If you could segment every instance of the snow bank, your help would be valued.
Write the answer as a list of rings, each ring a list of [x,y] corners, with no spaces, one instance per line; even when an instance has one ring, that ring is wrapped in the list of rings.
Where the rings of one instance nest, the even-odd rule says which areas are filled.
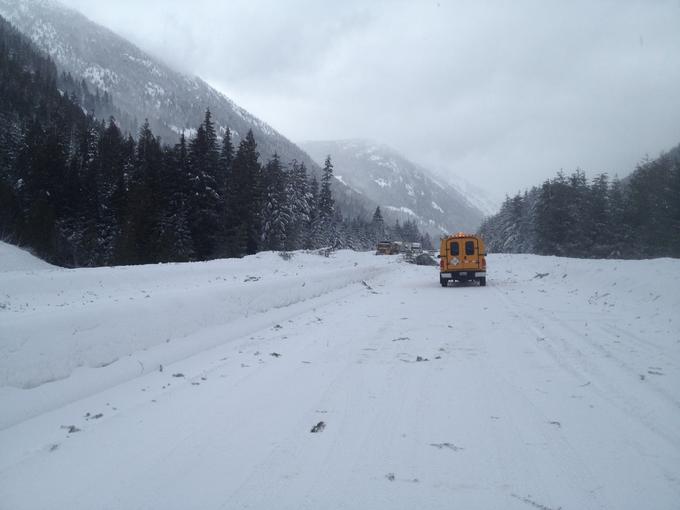
[[[101,389],[220,344],[248,331],[238,326],[242,321],[250,330],[273,326],[291,306],[330,294],[392,269],[394,259],[340,251],[328,257],[298,252],[287,261],[271,251],[244,258],[196,263],[117,267],[113,268],[38,270],[41,266],[51,267],[5,244],[5,249],[14,255],[7,263],[13,267],[35,267],[31,273],[0,272],[2,327],[0,331],[0,386],[21,408],[22,396],[13,389],[28,389],[68,378],[79,369],[78,382],[63,382],[41,390],[50,394],[50,399],[80,398],[92,391]],[[25,408],[18,414],[24,418],[39,410]],[[71,383],[82,389],[70,388]]]
[[[0,272],[19,271],[28,271],[46,269],[53,269],[57,266],[53,266],[44,261],[17,247],[0,241]],[[2,297],[0,293],[0,298]]]
[[[496,254],[490,257],[490,278],[505,287],[524,288],[528,291],[532,290],[543,296],[545,307],[550,303],[557,304],[561,307],[578,309],[587,308],[595,315],[614,313],[626,319],[624,325],[631,325],[638,320],[652,321],[658,325],[679,322],[680,297],[680,260],[667,258],[640,260],[601,260],[579,259],[549,256]]]

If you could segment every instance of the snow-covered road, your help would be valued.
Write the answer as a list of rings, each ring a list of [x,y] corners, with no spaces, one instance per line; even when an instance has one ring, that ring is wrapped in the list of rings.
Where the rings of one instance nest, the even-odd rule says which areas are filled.
[[[489,286],[440,288],[437,269],[413,266],[388,257],[342,252],[327,257],[298,253],[289,261],[270,253],[238,260],[193,264],[67,271],[50,268],[18,255],[0,278],[0,509],[239,509],[378,509],[641,509],[678,509],[680,499],[680,260],[592,261],[522,255],[489,255]],[[0,266],[11,259],[8,245],[0,245]]]

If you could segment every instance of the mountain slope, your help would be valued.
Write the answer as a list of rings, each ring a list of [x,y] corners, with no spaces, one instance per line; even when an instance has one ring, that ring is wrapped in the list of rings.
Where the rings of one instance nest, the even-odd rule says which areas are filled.
[[[176,72],[109,30],[92,22],[82,15],[51,0],[0,0],[0,13],[31,39],[41,49],[50,55],[61,69],[112,95],[116,106],[140,123],[148,117],[153,132],[169,143],[175,143],[181,131],[188,135],[202,120],[207,107],[211,110],[217,128],[221,134],[229,126],[237,139],[252,128],[264,158],[276,152],[285,160],[297,159],[313,166],[307,155],[283,136],[198,78]],[[127,126],[135,133],[135,126]]]
[[[304,142],[300,144],[318,163],[330,153],[334,163],[336,178],[380,205],[387,217],[416,220],[420,229],[435,235],[463,230],[475,230],[481,222],[483,213],[454,187],[433,177],[427,170],[406,159],[388,146],[374,144],[364,140],[346,140],[342,141],[316,141]]]
[[[500,198],[494,196],[486,190],[482,189],[456,174],[443,170],[435,175],[439,178],[454,188],[470,202],[474,206],[482,212],[485,217],[490,216],[497,213],[502,202]]]
[[[111,31],[91,21],[79,13],[52,0],[0,0],[0,14],[26,35],[42,50],[51,56],[60,70],[71,73],[77,80],[84,79],[90,86],[109,93],[117,109],[121,111],[126,122],[122,127],[135,135],[144,119],[148,119],[153,132],[166,143],[175,143],[182,132],[189,137],[202,121],[207,107],[211,110],[218,134],[223,134],[228,126],[236,143],[252,128],[263,161],[277,153],[285,164],[293,160],[305,163],[309,171],[318,172],[318,167],[306,153],[271,127],[245,110],[198,78],[178,73]],[[337,184],[335,191],[336,198],[342,210],[358,214],[375,206],[347,187]]]

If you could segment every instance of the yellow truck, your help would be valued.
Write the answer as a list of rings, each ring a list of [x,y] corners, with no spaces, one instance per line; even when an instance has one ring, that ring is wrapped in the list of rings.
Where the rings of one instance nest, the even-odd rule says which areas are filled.
[[[483,241],[480,237],[462,232],[441,239],[440,250],[440,283],[442,287],[446,287],[450,281],[458,281],[462,282],[477,281],[481,287],[486,285],[486,254]]]

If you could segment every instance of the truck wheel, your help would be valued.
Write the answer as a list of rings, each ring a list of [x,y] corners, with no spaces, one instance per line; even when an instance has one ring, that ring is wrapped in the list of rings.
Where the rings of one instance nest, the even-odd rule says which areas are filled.
[[[480,286],[486,286],[486,277],[481,277],[480,279],[479,277],[479,282]]]
[[[446,280],[440,280],[440,283],[442,287],[447,287],[448,285],[448,281]]]

